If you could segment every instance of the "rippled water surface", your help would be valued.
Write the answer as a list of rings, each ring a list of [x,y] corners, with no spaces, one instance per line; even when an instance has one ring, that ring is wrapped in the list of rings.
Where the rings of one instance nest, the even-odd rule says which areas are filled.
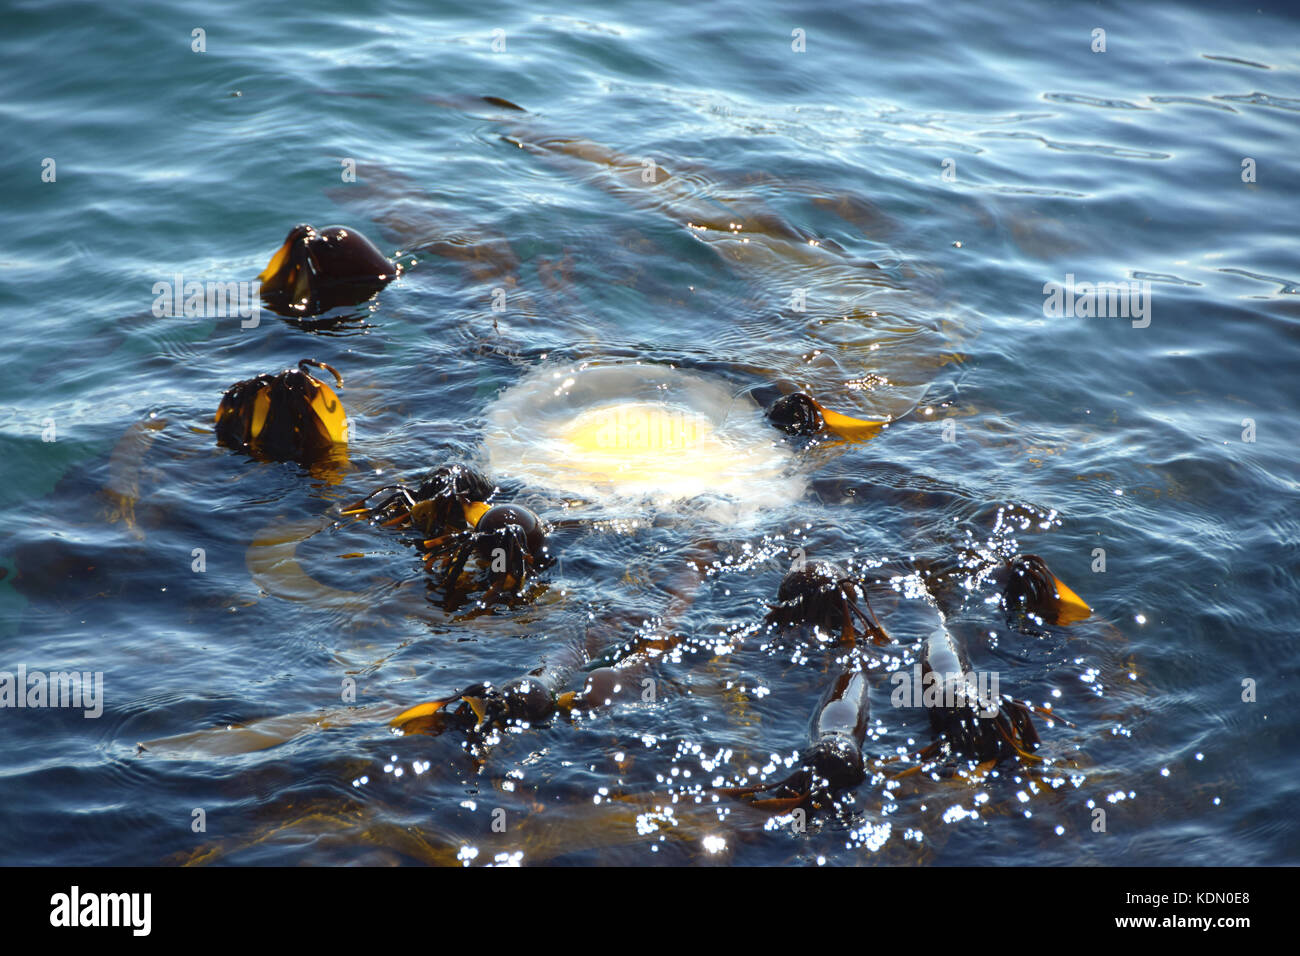
[[[827,5],[823,12],[764,0],[701,6],[573,5],[561,16],[520,4],[318,4],[270,14],[255,4],[12,4],[2,50],[6,373],[0,392],[5,509],[0,517],[0,670],[103,672],[103,716],[67,709],[0,709],[0,861],[8,863],[829,863],[1238,864],[1298,862],[1295,684],[1297,669],[1296,345],[1300,334],[1296,149],[1300,128],[1297,20],[1279,11],[1073,5]],[[799,828],[708,789],[786,773],[841,650],[774,638],[759,627],[795,549],[873,574],[872,603],[897,643],[874,654],[870,758],[913,753],[932,740],[923,715],[893,708],[883,669],[907,666],[926,625],[906,582],[916,569],[991,547],[1039,553],[1095,610],[1085,623],[1021,634],[975,591],[948,616],[978,668],[999,672],[1003,691],[1054,707],[1074,725],[1040,723],[1042,766],[1005,761],[984,781],[877,773]],[[527,445],[530,403],[517,392],[540,374],[637,362],[753,405],[798,385],[847,415],[892,420],[871,442],[790,444],[755,420],[746,433],[780,465],[760,481],[741,468],[710,496],[615,495],[514,464],[489,437],[504,422]],[[401,533],[338,518],[339,504],[447,461],[471,462],[554,522],[558,558],[524,601],[445,608]],[[252,279],[296,222],[351,224],[403,262],[404,274],[369,303],[322,324],[153,315],[155,282]],[[398,709],[482,680],[505,681],[576,645],[594,653],[671,643],[628,672],[656,693],[471,742],[463,731],[397,736],[386,723]],[[309,356],[337,366],[355,432],[347,457],[314,468],[256,462],[215,445],[211,415],[228,385]],[[1046,315],[1044,283],[1149,282],[1149,320]],[[782,491],[736,507],[765,480]]]

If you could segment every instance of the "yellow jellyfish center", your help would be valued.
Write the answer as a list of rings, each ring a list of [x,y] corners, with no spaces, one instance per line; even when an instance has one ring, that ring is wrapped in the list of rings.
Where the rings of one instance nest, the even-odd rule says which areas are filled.
[[[671,369],[622,364],[570,370],[542,369],[503,394],[488,412],[485,436],[489,471],[534,485],[557,489],[594,501],[648,499],[658,506],[696,498],[719,523],[734,522],[762,508],[785,507],[804,493],[804,479],[791,471],[793,455],[764,422],[761,409],[745,395],[733,395],[727,384]]]
[[[590,409],[582,413],[563,430],[563,438],[584,454],[633,458],[687,450],[695,446],[712,431],[712,423],[705,417],[687,410],[666,405],[643,402],[635,402]]]
[[[716,468],[716,454],[723,450],[713,433],[714,425],[707,417],[682,407],[649,402],[631,402],[601,406],[583,411],[559,430],[558,437],[567,445],[564,452],[569,465],[580,471],[607,477],[638,478]]]

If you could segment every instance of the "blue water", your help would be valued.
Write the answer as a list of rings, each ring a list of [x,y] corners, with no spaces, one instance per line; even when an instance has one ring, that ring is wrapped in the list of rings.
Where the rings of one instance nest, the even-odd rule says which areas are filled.
[[[753,1],[703,6],[575,4],[556,16],[519,4],[321,4],[274,14],[255,4],[11,4],[1,45],[6,359],[0,402],[5,509],[0,517],[0,670],[103,672],[103,716],[59,709],[0,710],[0,863],[787,863],[1274,864],[1300,861],[1293,683],[1300,665],[1295,440],[1300,277],[1295,240],[1300,89],[1296,19],[1283,10],[1068,4],[801,6]],[[797,382],[847,413],[896,419],[875,441],[807,452],[807,495],[735,525],[607,506],[601,523],[556,538],[564,561],[540,600],[475,616],[445,611],[427,590],[415,552],[391,532],[332,521],[335,504],[449,460],[482,462],[483,408],[545,362],[614,358],[677,364],[741,389]],[[826,558],[906,569],[993,537],[1038,554],[1095,608],[1088,622],[1026,636],[973,597],[952,619],[976,663],[999,669],[1005,690],[1058,708],[1075,726],[1040,726],[1048,770],[1005,763],[984,782],[873,777],[799,832],[737,802],[695,802],[692,789],[793,754],[829,675],[830,650],[711,652],[716,637],[753,627],[775,596],[793,541]],[[505,735],[476,752],[461,734],[394,736],[380,713],[483,680],[508,680],[579,636],[613,646],[668,616],[681,653],[652,667],[660,695]],[[252,279],[298,221],[350,224],[402,259],[405,275],[341,323],[305,329],[264,312],[256,329],[231,318],[155,317],[154,282]],[[347,465],[325,470],[255,462],[215,445],[210,418],[229,384],[308,356],[338,366],[356,433]],[[1150,322],[1045,315],[1044,283],[1150,281]],[[873,687],[874,758],[921,748],[930,729],[892,709],[884,681]],[[288,716],[266,748],[229,754],[200,731]],[[872,595],[900,647],[914,640],[905,596]],[[648,159],[672,177],[656,192],[623,174]],[[566,504],[556,489],[507,487],[556,515]],[[686,561],[704,553],[709,572],[685,589]],[[266,539],[300,540],[294,567]]]

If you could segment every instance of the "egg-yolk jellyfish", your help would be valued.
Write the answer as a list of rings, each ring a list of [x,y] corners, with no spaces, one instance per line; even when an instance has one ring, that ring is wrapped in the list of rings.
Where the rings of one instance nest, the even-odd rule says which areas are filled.
[[[803,495],[806,483],[790,447],[766,421],[763,410],[747,394],[734,394],[725,382],[668,366],[627,362],[540,367],[503,392],[487,410],[484,437],[488,472],[498,479],[515,479],[534,487],[557,490],[599,503],[641,501],[654,510],[697,499],[703,517],[734,521],[762,510],[785,507]]]

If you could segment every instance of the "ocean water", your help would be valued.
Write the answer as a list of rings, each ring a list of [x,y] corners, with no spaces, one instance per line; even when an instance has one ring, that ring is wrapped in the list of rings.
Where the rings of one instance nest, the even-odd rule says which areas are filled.
[[[1297,486],[1299,23],[1285,8],[1050,3],[801,5],[763,1],[707,5],[570,4],[561,15],[514,3],[329,3],[272,13],[255,4],[10,4],[1,50],[6,350],[0,405],[5,507],[0,515],[0,671],[103,673],[100,716],[69,708],[0,708],[0,862],[9,864],[344,863],[763,864],[1279,864],[1300,862],[1297,798]],[[799,492],[740,519],[690,502],[590,501],[502,472],[502,492],[565,524],[530,601],[447,610],[400,533],[338,519],[338,504],[453,460],[485,466],[484,429],[496,398],[542,368],[633,361],[683,368],[739,395],[800,385],[842,413],[892,420],[871,442],[798,448]],[[713,786],[784,775],[833,670],[834,647],[765,640],[757,630],[794,551],[877,570],[870,599],[897,644],[880,655],[897,667],[924,634],[904,578],[988,542],[1039,554],[1095,611],[1084,623],[1021,634],[974,593],[948,617],[977,667],[998,672],[1003,690],[1059,710],[1073,726],[1040,720],[1042,766],[1005,761],[984,779],[872,776],[800,827],[709,791]],[[154,314],[156,282],[252,280],[297,221],[354,226],[403,263],[403,275],[369,303],[320,323]],[[566,647],[612,648],[668,633],[675,648],[629,672],[657,693],[475,742],[462,731],[398,736],[386,724],[396,710],[482,680],[510,680]],[[314,468],[254,461],[215,445],[211,417],[227,386],[310,356],[338,367],[354,434],[346,460]],[[876,672],[867,756],[882,762],[931,741],[925,718],[891,707],[889,682]],[[1134,282],[1143,317],[1049,314],[1050,283]]]

